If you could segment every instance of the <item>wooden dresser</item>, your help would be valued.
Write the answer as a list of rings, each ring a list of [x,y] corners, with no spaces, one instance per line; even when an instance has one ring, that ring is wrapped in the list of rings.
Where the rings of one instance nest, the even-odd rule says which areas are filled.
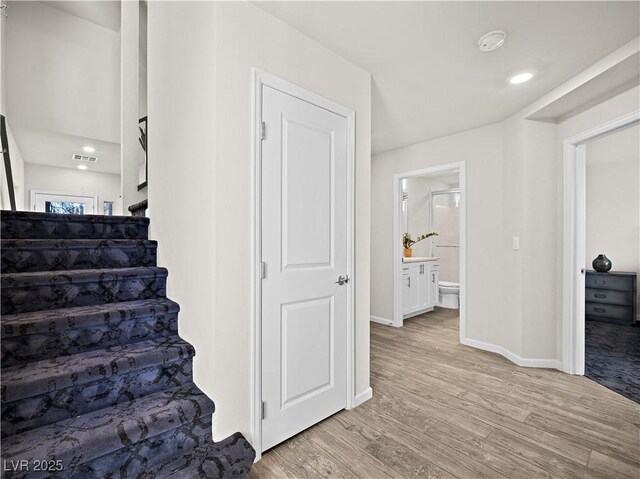
[[[588,270],[586,274],[585,317],[589,320],[596,320],[622,324],[635,324],[637,311],[637,274],[626,272],[608,272],[604,273]]]

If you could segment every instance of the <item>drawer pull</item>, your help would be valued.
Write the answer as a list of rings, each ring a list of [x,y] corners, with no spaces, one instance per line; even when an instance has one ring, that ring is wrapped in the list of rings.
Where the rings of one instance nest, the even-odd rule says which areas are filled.
[[[594,311],[597,312],[602,313],[606,312],[606,310],[602,308],[594,308]]]
[[[606,284],[606,281],[600,280],[601,281],[596,280],[595,283],[596,284],[602,284],[602,285]]]
[[[594,294],[594,297],[599,298],[605,299],[606,297],[606,295],[604,294]]]

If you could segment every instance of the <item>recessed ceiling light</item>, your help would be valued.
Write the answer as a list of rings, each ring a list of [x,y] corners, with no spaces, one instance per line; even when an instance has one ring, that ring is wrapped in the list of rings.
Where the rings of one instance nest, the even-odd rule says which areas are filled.
[[[89,166],[85,165],[80,164],[82,165],[77,165],[77,168],[81,170],[87,170]]]
[[[509,78],[509,82],[512,84],[520,84],[529,81],[535,75],[531,72],[521,72],[523,73],[516,74]]]
[[[481,52],[490,52],[496,50],[504,45],[507,36],[507,32],[500,30],[488,32],[480,38],[477,43],[478,47]]]
[[[90,153],[91,153],[95,152],[95,148],[90,146],[85,146],[82,148],[85,152]]]

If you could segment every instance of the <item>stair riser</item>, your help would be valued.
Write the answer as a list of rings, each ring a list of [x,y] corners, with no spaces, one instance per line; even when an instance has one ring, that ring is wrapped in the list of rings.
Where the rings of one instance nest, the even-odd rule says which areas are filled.
[[[99,280],[74,284],[70,277],[62,274],[54,277],[49,284],[13,285],[3,284],[1,295],[1,314],[12,314],[60,308],[94,305],[143,299],[166,297],[166,274],[155,274],[143,277],[138,276],[120,277],[111,273],[104,273]]]
[[[136,478],[150,468],[170,460],[177,455],[186,454],[211,441],[212,423],[212,417],[208,416],[199,419],[179,428],[135,444],[129,448],[125,448],[82,465],[51,477],[58,479],[95,479],[108,477],[112,479],[129,479]]]
[[[34,428],[133,400],[141,397],[189,383],[192,379],[192,358],[188,357],[168,364],[146,368],[126,374],[119,375],[76,386],[58,390],[38,396],[2,404],[2,438]]]
[[[71,248],[53,247],[49,249],[36,249],[4,247],[2,253],[2,272],[6,274],[12,273],[67,270],[113,268],[156,266],[157,255],[156,246],[147,245],[143,243],[126,246],[103,246],[88,248]]]
[[[15,218],[6,218],[4,211],[1,223],[1,238],[6,239],[134,239],[148,239],[148,225],[141,222],[124,222],[120,223],[112,221],[102,222],[98,219],[94,221],[76,220],[70,215],[66,215],[63,221],[40,219],[36,220]]]
[[[169,336],[177,334],[177,312],[164,315],[136,318],[118,323],[98,325],[89,328],[77,329],[63,329],[50,333],[3,338],[1,345],[1,354],[2,368],[61,356],[66,356],[83,352],[152,339],[163,336]]]

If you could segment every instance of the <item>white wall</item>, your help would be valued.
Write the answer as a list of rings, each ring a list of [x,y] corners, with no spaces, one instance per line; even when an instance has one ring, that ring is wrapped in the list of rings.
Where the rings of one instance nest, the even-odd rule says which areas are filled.
[[[122,200],[125,210],[130,206],[147,199],[147,189],[138,190],[140,168],[144,158],[139,142],[140,94],[141,67],[140,60],[140,17],[141,9],[138,0],[122,1],[121,12],[121,28],[120,32],[121,44],[121,159]]]
[[[180,333],[196,346],[195,380],[217,403],[213,429],[217,438],[238,430],[253,438],[252,401],[253,302],[254,196],[252,157],[252,67],[257,67],[299,85],[356,111],[356,270],[355,274],[356,342],[356,394],[369,387],[370,127],[370,74],[249,3],[151,2],[148,7],[148,101],[151,150],[149,193],[152,237],[159,240],[159,262],[169,268],[169,295],[181,304]]]
[[[98,206],[96,214],[103,214],[103,201],[114,201],[114,215],[122,215],[122,203],[120,197],[120,175],[89,171],[85,171],[25,163],[24,178],[25,190],[24,201],[25,209],[30,209],[30,190],[36,190],[59,193],[77,194],[91,196],[98,196]]]
[[[41,2],[22,2],[11,1],[9,6],[10,16],[7,22],[7,113],[12,125],[57,132],[78,136],[120,143],[120,45],[118,33],[67,13]]]
[[[640,125],[634,126],[588,143],[586,149],[586,252],[585,263],[589,269],[593,259],[599,254],[604,253],[613,263],[612,270],[634,272],[640,274]]]
[[[502,284],[502,268],[498,266],[504,261],[502,180],[503,170],[504,127],[500,123],[387,152],[372,156],[372,171],[371,232],[371,315],[392,320],[393,314],[393,175],[436,165],[466,161],[467,222],[467,335],[483,341],[501,341],[495,337],[503,332],[501,304],[493,298],[496,286]]]

